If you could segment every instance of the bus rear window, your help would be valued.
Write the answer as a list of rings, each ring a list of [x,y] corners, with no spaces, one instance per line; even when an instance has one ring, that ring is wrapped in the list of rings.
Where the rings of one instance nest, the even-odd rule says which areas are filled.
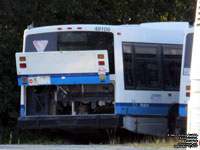
[[[191,60],[192,52],[193,37],[193,33],[189,33],[186,37],[185,53],[184,58],[184,69],[183,74],[186,75],[190,75]]]
[[[64,51],[85,50],[108,50],[109,59],[109,63],[110,73],[113,74],[115,69],[114,68],[114,56],[113,35],[112,33],[104,32],[98,32],[84,31],[78,32],[80,31],[76,31],[74,32],[55,32],[47,33],[35,34],[29,35],[26,37],[25,52],[50,51]]]

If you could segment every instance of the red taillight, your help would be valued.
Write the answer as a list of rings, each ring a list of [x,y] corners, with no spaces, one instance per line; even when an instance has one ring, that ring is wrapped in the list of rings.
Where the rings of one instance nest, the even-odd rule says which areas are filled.
[[[99,61],[99,65],[105,65],[104,61]]]
[[[66,28],[69,30],[70,30],[73,28],[71,27]]]
[[[26,64],[25,63],[21,63],[23,64],[20,64],[20,68],[26,68]]]
[[[62,28],[57,28],[57,30],[62,30]]]
[[[187,92],[186,95],[186,97],[190,97],[190,92]]]
[[[77,27],[77,29],[82,29],[82,27]]]

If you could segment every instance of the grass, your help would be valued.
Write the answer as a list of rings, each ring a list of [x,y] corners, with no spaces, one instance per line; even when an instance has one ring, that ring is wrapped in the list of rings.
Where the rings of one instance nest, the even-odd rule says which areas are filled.
[[[64,140],[56,136],[52,137],[53,136],[44,136],[40,134],[35,132],[19,130],[15,128],[11,127],[0,127],[0,144],[45,144],[63,144],[64,142]]]
[[[46,136],[42,135],[39,133],[28,131],[16,130],[16,128],[10,127],[0,127],[0,144],[41,144],[45,145],[54,144],[52,145],[59,144],[65,144],[64,139],[58,136]],[[140,148],[148,147],[157,148],[163,148],[161,147],[169,148],[173,148],[175,144],[178,144],[179,140],[172,138],[161,138],[150,136],[144,136],[135,134],[131,134],[130,138],[129,137],[125,138],[125,140],[120,138],[120,137],[115,134],[115,130],[107,131],[107,135],[108,139],[107,142],[99,142],[99,145],[117,145],[132,146]],[[88,141],[88,143],[86,144],[93,145],[95,141]],[[131,137],[135,136],[132,139]]]

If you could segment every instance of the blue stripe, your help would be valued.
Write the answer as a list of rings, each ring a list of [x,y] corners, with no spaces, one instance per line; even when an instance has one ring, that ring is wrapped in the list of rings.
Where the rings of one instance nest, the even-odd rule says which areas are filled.
[[[23,117],[24,115],[24,105],[21,105],[20,112],[20,116]]]
[[[116,113],[118,114],[122,114],[126,115],[124,114],[135,115],[133,114],[138,115],[167,115],[168,113],[169,107],[170,109],[170,104],[161,104],[145,103],[116,103]]]
[[[182,116],[187,116],[187,104],[179,104],[179,115]]]
[[[24,78],[24,77],[28,79],[28,77],[46,76],[50,76],[50,84],[47,85],[64,85],[81,84],[106,84],[110,83],[109,73],[106,73],[106,79],[104,80],[100,79],[98,73],[71,73],[69,74],[42,74],[24,75],[18,75],[18,83],[21,87],[21,85],[25,85],[27,86],[29,85],[28,81],[23,83],[22,78]],[[65,77],[64,79],[62,78]],[[41,83],[40,85],[42,85]]]

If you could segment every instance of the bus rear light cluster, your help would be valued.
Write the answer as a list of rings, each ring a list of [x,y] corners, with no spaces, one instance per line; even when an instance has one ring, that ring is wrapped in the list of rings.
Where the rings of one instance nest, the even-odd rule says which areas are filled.
[[[98,59],[105,59],[104,58],[104,54],[99,54],[97,55]],[[100,61],[98,61],[98,65],[101,66],[105,65],[105,64],[104,60]]]
[[[26,57],[23,56],[19,58],[20,62],[25,62],[26,61]],[[27,68],[26,63],[20,63],[20,68],[26,68],[26,66]]]
[[[189,91],[191,90],[191,86],[186,86],[186,90]],[[190,92],[186,92],[186,97],[190,97]]]

